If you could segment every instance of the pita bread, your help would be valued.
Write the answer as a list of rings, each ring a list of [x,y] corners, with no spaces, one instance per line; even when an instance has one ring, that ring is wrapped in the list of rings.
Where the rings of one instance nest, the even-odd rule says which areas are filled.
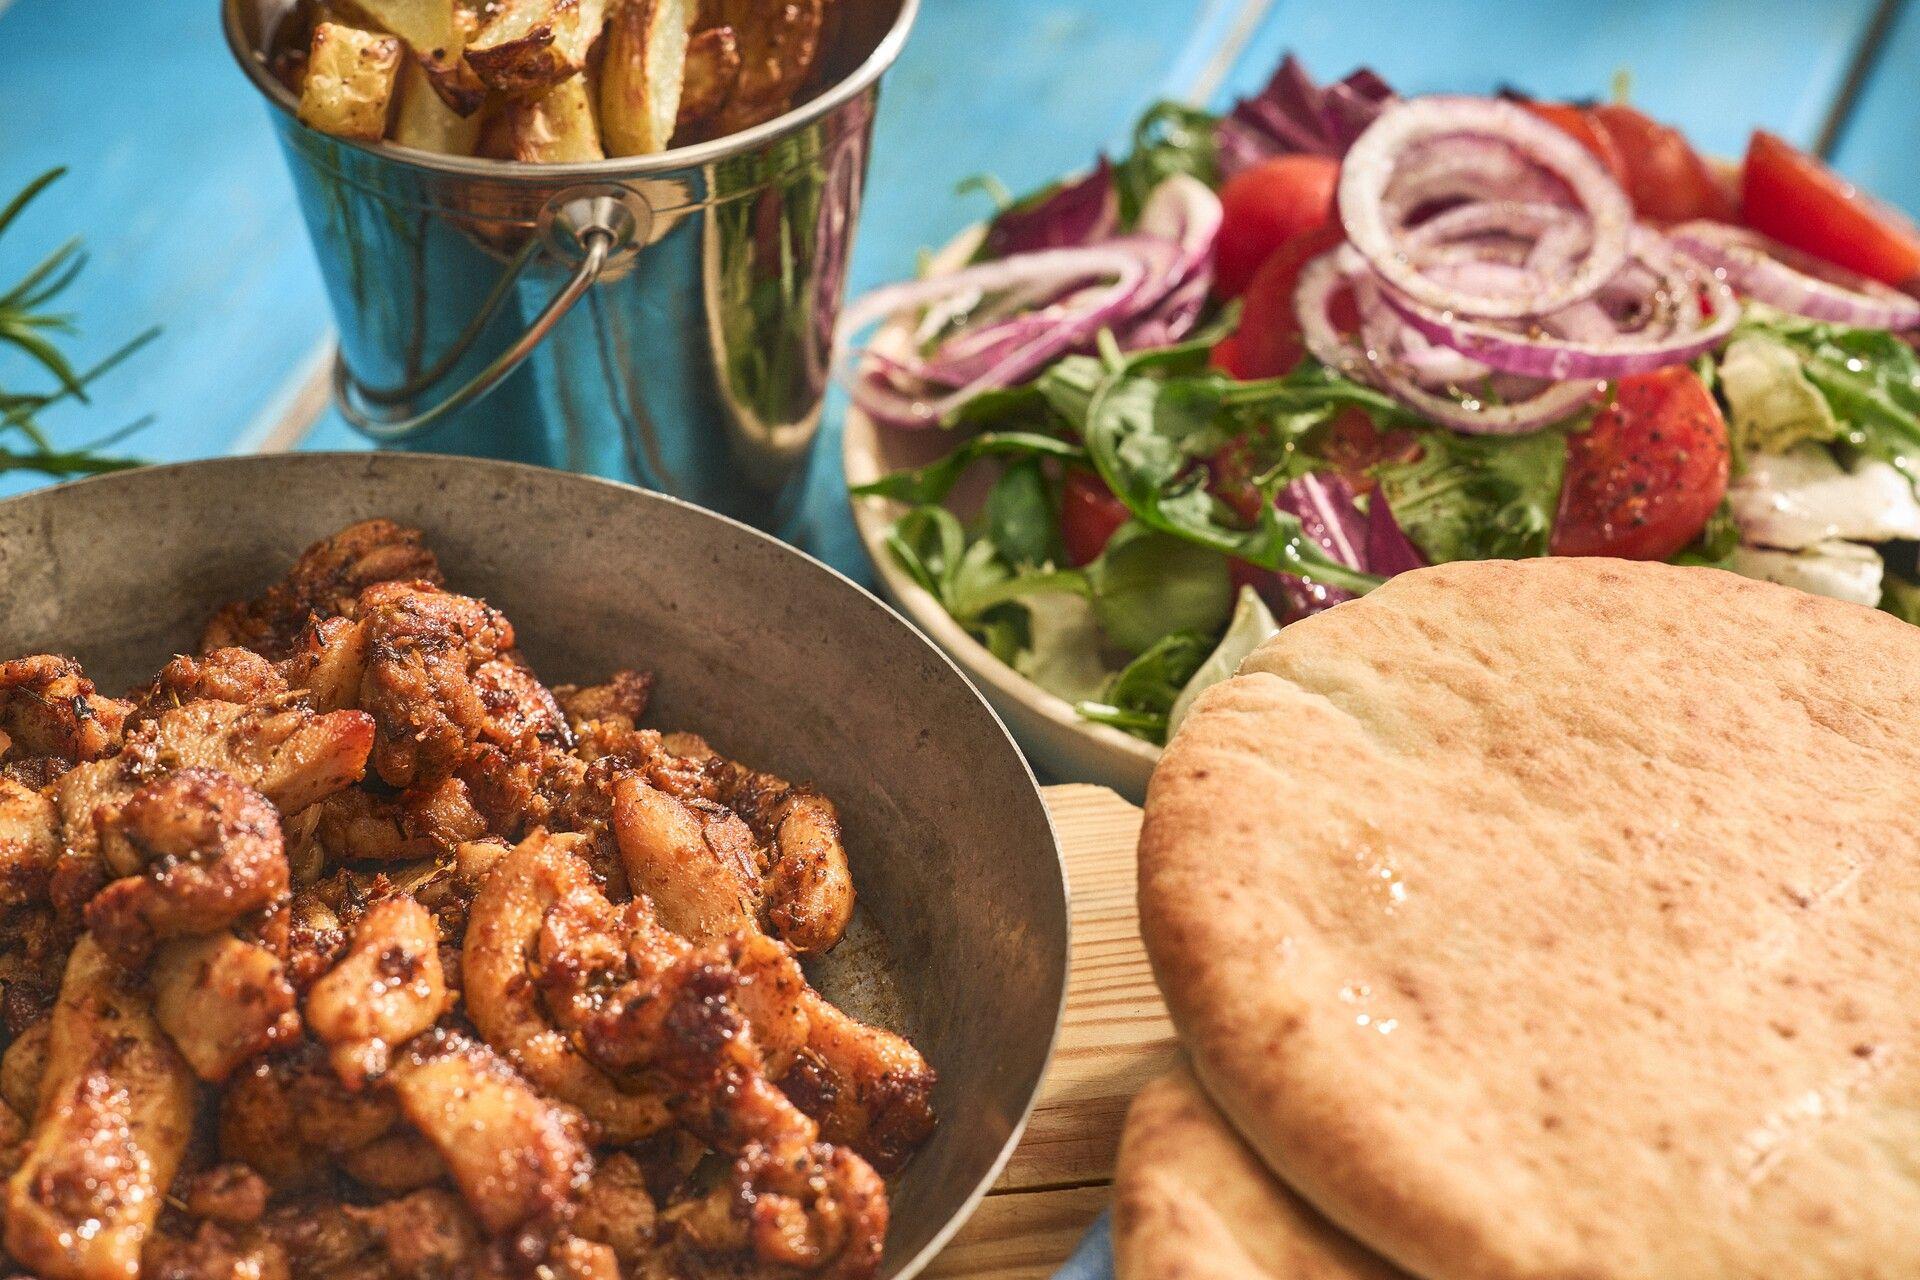
[[[1353,1243],[1275,1179],[1231,1129],[1183,1066],[1145,1087],[1127,1114],[1114,1185],[1113,1242],[1116,1280],[1405,1280],[1404,1275]]]
[[[1160,763],[1149,790],[1140,854],[1142,926],[1161,986],[1209,1093],[1272,1169],[1355,1238],[1428,1280],[1892,1280],[1920,1276],[1920,629],[1888,615],[1709,570],[1592,559],[1450,564],[1398,577],[1367,597],[1289,627],[1201,700]]]

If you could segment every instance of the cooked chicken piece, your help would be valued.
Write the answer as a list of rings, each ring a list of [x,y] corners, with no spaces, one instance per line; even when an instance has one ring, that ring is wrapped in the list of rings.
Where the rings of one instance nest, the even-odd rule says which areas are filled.
[[[75,932],[59,924],[51,908],[0,909],[0,1034],[17,1035],[42,1018],[53,1008]]]
[[[757,1147],[740,1154],[726,1183],[699,1199],[671,1206],[661,1216],[666,1245],[640,1266],[636,1274],[646,1280],[718,1280],[739,1275],[744,1263],[823,1280],[864,1280],[878,1272],[889,1216],[884,1182],[860,1157],[845,1149],[819,1145],[796,1150]]]
[[[354,927],[345,956],[306,994],[306,1024],[327,1049],[336,1074],[350,1090],[358,1090],[387,1070],[395,1048],[431,1027],[450,1004],[439,953],[439,936],[434,916],[410,896],[398,895],[374,904]]]
[[[683,802],[649,784],[639,773],[626,773],[613,786],[613,825],[628,884],[651,899],[662,923],[682,936],[701,941],[722,937],[736,931],[756,929],[760,869],[750,833],[735,814],[702,801]]]
[[[436,1148],[418,1133],[403,1125],[365,1145],[340,1155],[338,1161],[341,1168],[363,1186],[387,1195],[400,1195],[447,1180],[448,1170]]]
[[[52,871],[59,852],[58,811],[51,798],[8,779],[0,777],[0,909],[46,902]]]
[[[622,1267],[633,1268],[655,1245],[656,1206],[646,1183],[645,1173],[631,1153],[616,1152],[598,1163],[582,1195],[571,1225],[575,1234],[610,1246]]]
[[[300,1035],[301,1022],[281,958],[265,947],[223,932],[200,937],[176,939],[161,946],[153,959],[151,978],[155,1017],[200,1079],[216,1084],[224,1081],[241,1065],[279,1045],[291,1043]]]
[[[135,710],[129,718],[129,727],[149,721],[188,702],[212,700],[251,706],[276,700],[287,692],[288,683],[267,659],[249,649],[228,647],[214,650],[200,657],[178,655],[163,668],[154,683],[133,696]]]
[[[140,1280],[290,1280],[308,1274],[304,1269],[296,1270],[283,1245],[257,1230],[237,1230],[215,1221],[201,1221],[190,1235],[175,1235],[162,1230],[149,1237],[141,1258]]]
[[[145,783],[175,768],[212,769],[260,792],[283,814],[292,815],[361,778],[373,738],[372,720],[356,710],[319,714],[295,703],[272,702],[258,707],[208,700],[186,704],[135,730],[119,755],[77,767],[61,778],[52,791],[60,816],[63,852],[53,872],[49,893],[64,919],[75,919],[109,877],[96,817],[127,801]]]
[[[476,809],[465,782],[451,776],[425,789],[405,791],[392,798],[378,797],[362,789],[349,789],[319,804],[314,836],[328,861],[398,861],[437,857],[468,841],[484,838],[491,830],[485,817]]]
[[[937,1122],[931,1102],[937,1075],[918,1050],[901,1037],[883,1029],[865,1025],[809,990],[807,1046],[780,1080],[780,1087],[801,1109],[819,1121],[823,1140],[851,1148],[884,1173],[896,1172],[930,1136]]]
[[[655,681],[652,673],[623,670],[614,674],[607,683],[593,686],[557,686],[553,692],[575,734],[614,732],[630,733],[636,729],[648,706]]]
[[[279,1190],[310,1186],[325,1177],[331,1160],[373,1143],[393,1130],[401,1120],[395,1100],[383,1091],[348,1092],[338,1081],[319,1046],[308,1041],[293,1050],[253,1060],[229,1080],[220,1097],[217,1138],[221,1159],[249,1164]]]
[[[595,1127],[598,1141],[623,1144],[663,1129],[671,1120],[665,1101],[654,1091],[626,1092],[580,1052],[544,1009],[532,971],[533,954],[547,915],[561,901],[582,893],[598,893],[579,854],[585,837],[534,834],[495,864],[473,899],[462,955],[466,1012],[487,1042],[511,1059],[534,1084],[581,1111]]]
[[[43,1016],[13,1038],[0,1058],[0,1100],[23,1117],[32,1117],[38,1110],[41,1086],[45,1076],[51,1016]]]
[[[316,543],[303,552],[284,579],[255,600],[228,605],[213,617],[201,636],[200,652],[241,645],[273,660],[284,657],[310,619],[341,615],[364,588],[387,581],[418,580],[437,585],[443,580],[436,560],[418,531],[381,518],[358,523]]]
[[[116,878],[90,900],[83,915],[97,942],[121,964],[141,964],[158,940],[212,933],[249,914],[281,903],[291,889],[277,811],[264,797],[227,774],[193,766],[168,773],[139,788],[123,802],[103,806],[93,814],[103,857]]]
[[[30,1128],[27,1117],[0,1101],[0,1178],[10,1177],[24,1159]],[[5,1254],[0,1251],[0,1265],[4,1265]]]
[[[10,760],[49,757],[72,763],[98,759],[117,751],[131,704],[100,695],[74,659],[43,654],[0,662],[0,755]]]
[[[50,1031],[47,1072],[24,1161],[6,1184],[5,1245],[9,1254],[47,1280],[129,1280],[137,1275],[142,1245],[152,1228],[191,1134],[196,1099],[193,1074],[158,1025],[147,1002],[90,937],[82,937],[72,951]]]
[[[399,1277],[430,1277],[464,1275],[485,1266],[486,1243],[466,1206],[452,1192],[432,1187],[364,1209],[349,1208],[346,1215],[364,1233],[372,1254],[366,1274]]]
[[[222,1163],[181,1178],[173,1187],[173,1197],[191,1218],[216,1221],[232,1226],[246,1225],[259,1222],[265,1212],[271,1189],[259,1174],[243,1163]]]
[[[409,1122],[436,1147],[476,1218],[491,1234],[502,1235],[536,1223],[559,1224],[568,1215],[592,1168],[582,1118],[570,1108],[544,1097],[487,1046],[454,1032],[433,1031],[410,1043],[392,1066],[388,1080]]]
[[[804,954],[824,951],[839,940],[852,916],[855,894],[837,813],[830,801],[806,787],[796,787],[776,777],[715,757],[709,766],[722,803],[737,812],[758,837],[771,848],[773,859],[764,886],[764,916],[772,932]]]

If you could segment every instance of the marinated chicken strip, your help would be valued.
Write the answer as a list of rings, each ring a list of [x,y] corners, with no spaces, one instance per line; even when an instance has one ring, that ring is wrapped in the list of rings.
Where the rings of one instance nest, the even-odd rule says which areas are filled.
[[[394,1099],[380,1090],[351,1093],[339,1083],[319,1046],[308,1041],[294,1049],[248,1062],[230,1079],[221,1094],[217,1125],[217,1143],[221,1159],[248,1164],[279,1190],[299,1189],[326,1178],[333,1161],[384,1137],[402,1122]]]
[[[409,1044],[395,1062],[387,1080],[408,1120],[438,1151],[476,1218],[491,1234],[502,1235],[535,1224],[563,1222],[585,1184],[592,1165],[583,1121],[572,1109],[544,1097],[487,1046],[456,1033],[435,1030]]]
[[[360,779],[373,741],[373,722],[357,710],[318,714],[298,704],[275,702],[256,707],[209,700],[186,704],[135,730],[118,756],[78,766],[59,780],[52,792],[60,817],[62,850],[49,891],[63,918],[75,918],[109,877],[97,816],[113,811],[153,778],[176,768],[212,769],[258,791],[288,817]]]
[[[129,718],[129,728],[144,723],[190,702],[212,700],[244,705],[262,704],[281,698],[288,690],[288,683],[267,659],[248,649],[230,647],[214,650],[199,657],[177,655],[163,668],[153,684],[134,695],[134,712]]]
[[[558,686],[552,691],[577,736],[592,732],[634,732],[649,706],[655,679],[651,673],[623,670],[615,673],[605,684],[589,686]]]
[[[937,1075],[920,1052],[901,1036],[862,1023],[809,990],[806,1004],[808,1033],[806,1048],[779,1081],[781,1088],[800,1108],[819,1122],[824,1141],[850,1147],[884,1173],[896,1172],[931,1135],[937,1121],[931,1101]]]
[[[364,1187],[388,1195],[400,1195],[447,1180],[448,1170],[434,1146],[418,1133],[403,1125],[372,1141],[337,1157],[340,1168]]]
[[[32,1117],[38,1110],[41,1088],[46,1072],[48,1045],[52,1022],[48,1014],[33,1023],[13,1038],[0,1058],[0,1100],[23,1117]]]
[[[381,582],[417,580],[436,585],[443,581],[438,564],[419,531],[384,519],[373,519],[350,526],[308,547],[281,581],[255,600],[230,604],[214,616],[201,636],[200,653],[234,645],[251,649],[270,659],[284,658],[310,620],[341,615],[365,588]]]
[[[118,877],[91,899],[84,911],[85,922],[102,948],[125,966],[141,964],[158,940],[218,932],[243,916],[283,903],[291,889],[277,811],[262,795],[224,773],[194,766],[174,771],[142,786],[122,803],[104,806],[93,814],[105,862]]]
[[[294,993],[281,959],[267,948],[223,932],[202,937],[178,939],[161,946],[154,958],[151,976],[155,1016],[200,1080],[223,1083],[238,1067],[275,1047],[297,1040],[301,1026]]]
[[[203,1169],[191,1175],[183,1175],[173,1188],[172,1195],[184,1213],[195,1219],[216,1221],[229,1225],[244,1225],[258,1222],[264,1215],[272,1189],[259,1174],[247,1165],[229,1162]]]
[[[572,1222],[572,1230],[581,1237],[606,1244],[613,1250],[619,1264],[631,1273],[656,1244],[656,1206],[648,1188],[644,1170],[629,1152],[616,1152],[598,1162],[583,1193]]]
[[[594,1126],[598,1141],[622,1145],[658,1131],[672,1122],[665,1101],[654,1091],[627,1092],[581,1054],[567,1034],[556,1026],[544,1008],[531,966],[547,915],[560,901],[586,892],[598,894],[580,854],[586,843],[584,836],[535,833],[494,865],[474,897],[463,946],[462,963],[466,1012],[487,1042],[512,1060],[535,1085],[581,1111]]]
[[[818,1280],[864,1280],[878,1273],[889,1217],[885,1183],[861,1158],[846,1149],[817,1145],[800,1149],[755,1147],[739,1155],[726,1182],[701,1198],[669,1207],[662,1216],[663,1245],[635,1271],[644,1280],[720,1280],[753,1268]]]
[[[355,787],[320,803],[314,837],[330,861],[403,861],[437,857],[490,833],[488,822],[475,806],[466,783],[452,776],[431,787],[405,792],[387,799]]]
[[[649,784],[637,773],[625,773],[613,785],[613,825],[627,880],[635,892],[645,893],[652,901],[662,924],[687,938],[706,942],[738,931],[757,930],[756,910],[759,874],[749,834],[739,819],[726,810],[702,812],[693,807],[704,802],[683,802]]]
[[[45,1280],[136,1280],[141,1254],[189,1140],[195,1111],[195,1083],[191,1071],[155,1021],[146,998],[130,986],[104,951],[85,935],[73,949],[53,1017],[46,1079],[24,1162],[7,1182],[5,1205],[5,1251]]]
[[[9,779],[0,776],[0,909],[40,903],[46,901],[51,875],[60,849],[58,811],[50,797]]]
[[[55,655],[41,654],[0,662],[0,758],[11,760],[48,757],[72,763],[98,759],[116,752],[131,704],[101,695],[76,661]]]
[[[345,956],[307,993],[305,1011],[308,1028],[328,1049],[330,1060],[341,1082],[353,1091],[387,1071],[395,1048],[430,1028],[451,1003],[439,955],[439,935],[434,916],[411,897],[399,894],[374,904],[354,927]]]
[[[256,1230],[236,1229],[216,1221],[201,1221],[189,1236],[159,1232],[150,1237],[142,1254],[141,1280],[292,1280],[312,1274],[303,1266],[296,1268],[283,1245]]]

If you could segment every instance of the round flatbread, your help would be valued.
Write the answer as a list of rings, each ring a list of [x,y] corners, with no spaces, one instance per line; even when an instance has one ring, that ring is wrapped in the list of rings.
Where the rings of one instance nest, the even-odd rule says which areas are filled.
[[[1428,1280],[1891,1280],[1920,1274],[1920,629],[1888,615],[1713,571],[1607,560],[1451,564],[1398,577],[1367,597],[1289,627],[1198,703],[1153,776],[1140,852],[1142,926],[1159,980],[1207,1091],[1270,1167],[1350,1234]]]
[[[1183,1066],[1145,1087],[1133,1102],[1125,1124],[1114,1184],[1113,1244],[1116,1280],[1406,1280],[1403,1274],[1344,1237],[1301,1199],[1284,1188],[1235,1134]]]

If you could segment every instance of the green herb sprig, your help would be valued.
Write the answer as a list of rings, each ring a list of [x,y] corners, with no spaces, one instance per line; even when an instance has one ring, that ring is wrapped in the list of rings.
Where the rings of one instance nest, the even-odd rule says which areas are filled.
[[[60,340],[77,332],[71,314],[49,309],[54,300],[76,280],[88,261],[77,238],[56,247],[0,296],[0,344],[20,351],[56,384],[51,390],[18,391],[0,379],[0,473],[25,470],[59,478],[96,474],[142,465],[137,459],[106,452],[151,421],[145,417],[76,448],[57,448],[38,418],[47,409],[67,399],[88,402],[87,387],[158,336],[157,327],[141,333],[90,367],[76,368],[63,350]],[[33,200],[66,173],[57,167],[34,179],[0,211],[0,239]]]

